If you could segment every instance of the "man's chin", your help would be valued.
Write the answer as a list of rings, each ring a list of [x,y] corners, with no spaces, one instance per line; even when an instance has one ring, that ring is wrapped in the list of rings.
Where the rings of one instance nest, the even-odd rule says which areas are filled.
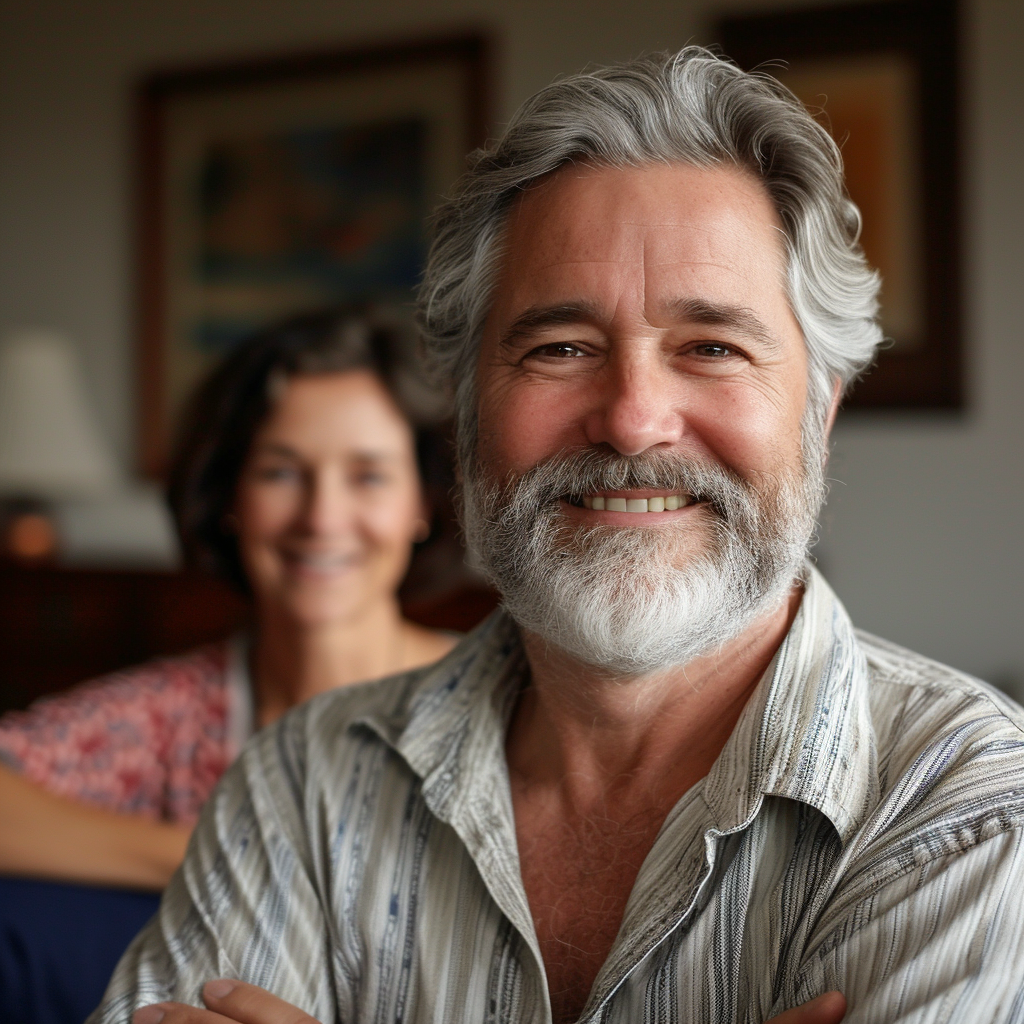
[[[758,492],[713,466],[694,464],[682,459],[606,456],[591,452],[570,454],[537,467],[512,485],[497,486],[470,473],[464,477],[463,525],[470,548],[505,599],[505,605],[521,627],[582,662],[618,675],[637,675],[681,665],[738,636],[750,622],[785,600],[802,563],[813,521],[808,498],[819,490],[795,485],[777,492]],[[705,496],[669,520],[660,512],[638,512],[569,508],[555,495],[663,487],[658,478],[678,492]]]
[[[652,587],[666,568],[682,574],[693,571],[695,567],[716,558],[714,528],[709,510],[700,509],[684,524],[643,523],[629,522],[623,524],[577,520],[571,516],[553,516],[550,556],[575,558],[579,570],[584,574],[590,561],[594,572],[612,573],[618,578],[627,577],[636,581],[650,579]]]

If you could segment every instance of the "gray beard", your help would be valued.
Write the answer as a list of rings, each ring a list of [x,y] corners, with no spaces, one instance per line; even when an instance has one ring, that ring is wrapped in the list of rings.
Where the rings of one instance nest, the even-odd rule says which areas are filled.
[[[766,482],[761,489],[714,463],[654,449],[629,458],[604,447],[562,452],[502,485],[490,479],[479,462],[464,463],[460,512],[468,545],[518,625],[593,668],[613,676],[635,676],[686,663],[736,638],[751,622],[780,606],[801,576],[825,492],[823,456],[805,443],[802,470]],[[561,509],[560,499],[602,491],[644,488],[694,495],[701,504],[684,530],[669,524],[630,527],[573,524]]]

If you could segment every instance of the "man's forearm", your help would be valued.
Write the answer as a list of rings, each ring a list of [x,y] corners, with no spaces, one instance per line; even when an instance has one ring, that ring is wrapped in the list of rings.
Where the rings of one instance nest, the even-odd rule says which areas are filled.
[[[0,819],[5,825],[0,831],[0,873],[56,880],[156,890],[162,889],[182,860],[190,832],[188,828],[90,807],[55,795],[0,766]]]
[[[175,1003],[154,1004],[138,1010],[132,1018],[132,1024],[221,1024],[226,1020],[249,1024],[319,1024],[313,1018],[265,990],[250,984],[223,979],[208,982],[202,992],[208,1010]],[[845,1014],[846,1004],[843,995],[833,991],[783,1013],[765,1024],[839,1024]]]

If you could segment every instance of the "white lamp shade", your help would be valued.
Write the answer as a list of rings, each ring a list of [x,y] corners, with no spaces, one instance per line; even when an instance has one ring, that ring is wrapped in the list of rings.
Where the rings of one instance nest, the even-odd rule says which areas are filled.
[[[0,349],[0,494],[52,498],[94,495],[110,491],[120,484],[121,476],[111,450],[105,442],[87,402],[73,350],[64,337],[48,331],[28,330],[11,335]]]

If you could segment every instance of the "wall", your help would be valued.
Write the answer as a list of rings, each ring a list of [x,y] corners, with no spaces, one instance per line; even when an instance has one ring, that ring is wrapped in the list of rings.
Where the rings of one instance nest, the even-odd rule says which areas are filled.
[[[1020,186],[1024,146],[1024,69],[1018,55],[1024,42],[1024,5],[1009,0],[969,4],[965,20],[964,65],[965,299],[969,409],[964,416],[849,417],[837,431],[831,472],[835,480],[823,528],[821,561],[860,626],[988,678],[1024,700],[1024,539],[1022,535],[1024,496],[1024,348],[1020,326],[1021,275],[1024,270],[1024,206]]]
[[[498,119],[554,75],[583,65],[707,38],[708,17],[726,5],[706,0],[513,0],[384,0],[372,5],[332,0],[0,0],[0,332],[19,325],[46,325],[66,330],[77,341],[103,424],[127,463],[132,455],[130,84],[145,70],[221,57],[477,26],[491,29],[499,42],[496,71]],[[964,23],[967,213],[967,312],[971,406],[962,416],[876,416],[846,419],[837,427],[832,474],[835,480],[819,547],[821,562],[860,625],[1013,688],[1024,687],[1023,546],[1020,535],[1024,417],[1018,399],[1024,361],[1016,329],[1017,278],[1024,263],[1024,209],[1017,173],[1022,161],[1024,6],[1008,0],[966,0]],[[741,0],[729,9],[769,4]]]

